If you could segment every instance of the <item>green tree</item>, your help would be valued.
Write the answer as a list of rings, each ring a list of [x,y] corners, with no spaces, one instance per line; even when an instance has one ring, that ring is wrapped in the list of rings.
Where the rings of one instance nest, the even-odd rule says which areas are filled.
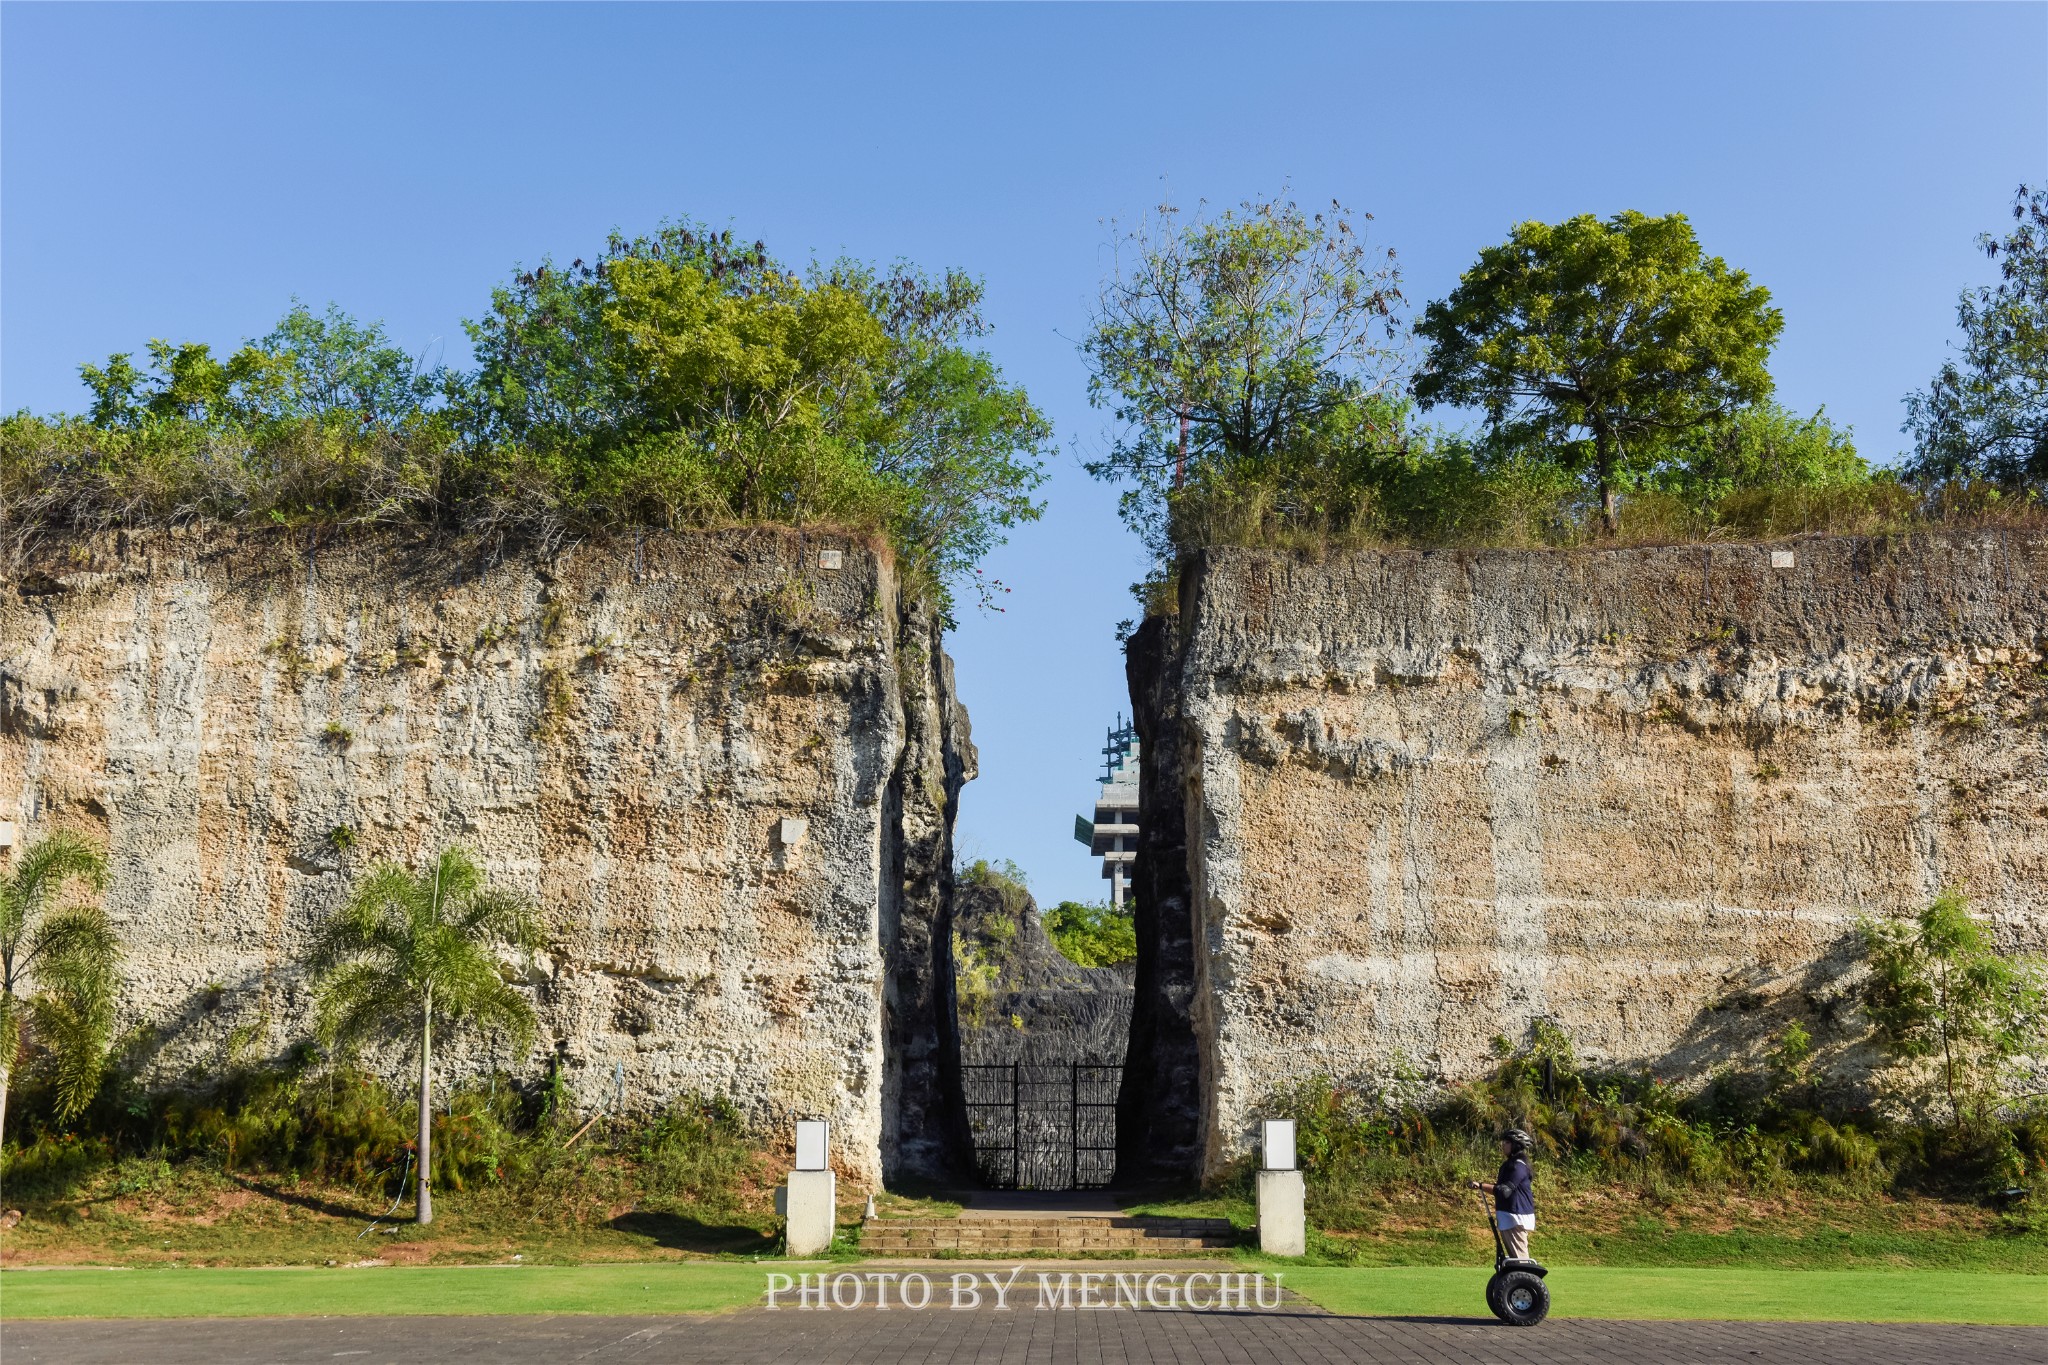
[[[75,834],[58,830],[20,853],[12,874],[0,879],[0,1134],[4,1134],[7,1098],[12,1073],[26,1045],[32,1041],[45,1056],[55,1082],[56,1118],[64,1122],[84,1109],[98,1089],[113,1029],[119,945],[104,910],[95,903],[56,904],[66,885],[73,882],[95,891],[105,886],[105,858],[94,844]]]
[[[2000,269],[1999,282],[1962,293],[1956,311],[1963,338],[1960,356],[1945,363],[1927,390],[1909,396],[1906,429],[1916,439],[1908,473],[1923,479],[1983,478],[2009,487],[2037,489],[2048,483],[2048,188],[2019,187],[2012,208],[2013,230],[2002,240],[1983,234],[1977,244]]]
[[[88,420],[110,430],[134,430],[151,421],[185,420],[218,430],[303,421],[330,422],[365,431],[395,429],[421,412],[443,385],[442,371],[425,369],[392,343],[379,323],[363,325],[331,303],[322,316],[297,301],[267,336],[243,344],[222,361],[203,343],[149,342],[150,370],[138,370],[130,353],[111,356],[105,366],[81,365],[80,375],[94,397]]]
[[[1133,915],[1116,911],[1106,903],[1084,903],[1065,901],[1056,906],[1044,916],[1047,930],[1054,944],[1067,959],[1082,967],[1112,966],[1134,959],[1137,953]]]
[[[501,944],[528,953],[540,947],[539,931],[523,897],[489,887],[481,870],[464,850],[451,847],[417,875],[391,863],[374,867],[320,930],[306,960],[315,975],[319,1033],[331,1045],[344,1048],[369,1038],[394,1036],[417,1043],[418,1079],[417,1220],[431,1223],[433,1039],[437,1017],[445,1028],[462,1025],[503,1029],[523,1048],[537,1024],[530,1004],[504,980],[494,949]]]
[[[1967,1104],[1998,1098],[2003,1069],[2015,1059],[2036,1052],[2044,1043],[2044,1013],[2048,1013],[2048,991],[2040,961],[1999,953],[1961,895],[1947,890],[1910,922],[1864,921],[1860,927],[1872,973],[1863,1002],[1881,1040],[1900,1059],[1939,1058],[1940,1079],[1956,1128],[1962,1125]]]
[[[1447,300],[1429,304],[1416,330],[1431,346],[1413,389],[1422,406],[1473,405],[1483,409],[1493,441],[1556,461],[1590,479],[1610,533],[1618,526],[1618,501],[1623,482],[1650,472],[1663,441],[1768,397],[1773,387],[1765,362],[1784,322],[1766,290],[1704,251],[1683,214],[1651,217],[1631,210],[1606,221],[1585,214],[1555,225],[1530,222],[1516,226],[1505,244],[1485,249]]]
[[[1230,485],[1259,479],[1290,454],[1298,466],[1320,433],[1342,427],[1349,444],[1395,445],[1400,405],[1386,405],[1402,371],[1398,345],[1399,274],[1392,251],[1369,248],[1355,224],[1370,220],[1339,205],[1311,214],[1292,201],[1245,202],[1213,219],[1166,206],[1114,240],[1115,258],[1081,349],[1090,371],[1090,403],[1111,409],[1124,428],[1105,457],[1086,466],[1099,479],[1126,484],[1121,512],[1162,561],[1172,557],[1172,497],[1191,482]],[[1296,470],[1290,482],[1316,484]]]
[[[768,255],[764,247],[683,223],[640,238],[613,237],[597,260],[522,272],[494,294],[491,312],[467,326],[480,362],[464,400],[478,439],[533,450],[570,505],[620,521],[674,526],[739,519],[868,521],[888,528],[911,562],[942,584],[959,578],[1015,525],[1040,514],[1034,499],[1051,433],[1048,422],[971,342],[986,333],[980,284],[958,271],[933,279],[902,265],[887,273],[848,261],[798,274]]]

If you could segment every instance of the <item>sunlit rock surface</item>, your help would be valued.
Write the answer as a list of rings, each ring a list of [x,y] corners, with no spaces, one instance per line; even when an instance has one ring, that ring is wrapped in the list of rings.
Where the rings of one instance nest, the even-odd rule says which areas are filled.
[[[1140,946],[1138,1037],[1191,1030],[1201,1059],[1196,1087],[1163,1085],[1148,1103],[1164,1124],[1198,1108],[1200,1170],[1213,1171],[1248,1144],[1255,1108],[1278,1086],[1318,1072],[1378,1087],[1405,1073],[1437,1084],[1481,1071],[1497,1034],[1517,1040],[1540,1015],[1564,1024],[1587,1057],[1689,1078],[1746,1058],[1793,1017],[1815,1031],[1823,1068],[1851,1079],[1869,1069],[1849,994],[1857,917],[1909,915],[1947,885],[1962,888],[2010,950],[2048,947],[2048,669],[2048,542],[2035,533],[1987,532],[1574,552],[1376,551],[1308,558],[1227,548],[1202,554],[1184,571],[1178,622],[1150,624],[1133,647],[1133,694],[1147,755],[1172,744],[1182,825],[1170,831],[1172,801],[1154,792],[1137,880],[1169,914]],[[1176,932],[1192,938],[1184,1007],[1172,995]]]
[[[20,820],[28,839],[63,825],[104,838],[114,866],[106,901],[128,949],[126,1018],[154,1025],[149,1075],[165,1082],[281,1052],[310,1032],[309,993],[294,960],[355,873],[381,858],[416,863],[452,841],[478,852],[495,878],[532,895],[545,922],[550,948],[520,979],[543,1021],[535,1049],[518,1057],[489,1039],[444,1053],[453,1082],[499,1067],[532,1082],[559,1066],[579,1105],[645,1111],[698,1095],[728,1096],[761,1131],[785,1140],[794,1117],[831,1118],[836,1163],[858,1183],[943,1167],[939,963],[955,797],[975,758],[932,612],[900,593],[890,555],[843,533],[741,532],[637,538],[503,559],[390,537],[110,535],[44,543],[0,597],[0,819]]]

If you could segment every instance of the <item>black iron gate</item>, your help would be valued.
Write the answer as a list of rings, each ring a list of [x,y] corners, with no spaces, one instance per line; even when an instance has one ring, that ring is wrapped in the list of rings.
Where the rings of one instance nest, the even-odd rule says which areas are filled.
[[[1121,1073],[1120,1065],[1065,1063],[1012,1063],[962,1066],[967,1112],[979,1176],[990,1188],[1036,1190],[1099,1188],[1108,1185],[1114,1173],[1116,1138],[1116,1105]]]

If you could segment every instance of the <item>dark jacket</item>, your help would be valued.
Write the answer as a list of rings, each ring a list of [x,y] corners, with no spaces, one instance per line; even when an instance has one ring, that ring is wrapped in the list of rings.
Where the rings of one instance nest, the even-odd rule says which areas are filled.
[[[1504,1162],[1497,1173],[1494,1192],[1497,1212],[1525,1215],[1533,1215],[1535,1211],[1533,1199],[1531,1167],[1524,1157],[1517,1155]]]

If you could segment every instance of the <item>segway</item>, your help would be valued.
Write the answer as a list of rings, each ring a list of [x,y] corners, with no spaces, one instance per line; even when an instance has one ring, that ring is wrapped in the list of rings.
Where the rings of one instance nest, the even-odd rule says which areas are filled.
[[[1481,1194],[1481,1201],[1492,1229],[1496,1251],[1495,1270],[1486,1287],[1486,1302],[1493,1314],[1503,1322],[1517,1326],[1533,1326],[1543,1321],[1549,1310],[1550,1298],[1545,1280],[1547,1268],[1532,1259],[1508,1258],[1494,1213]]]

